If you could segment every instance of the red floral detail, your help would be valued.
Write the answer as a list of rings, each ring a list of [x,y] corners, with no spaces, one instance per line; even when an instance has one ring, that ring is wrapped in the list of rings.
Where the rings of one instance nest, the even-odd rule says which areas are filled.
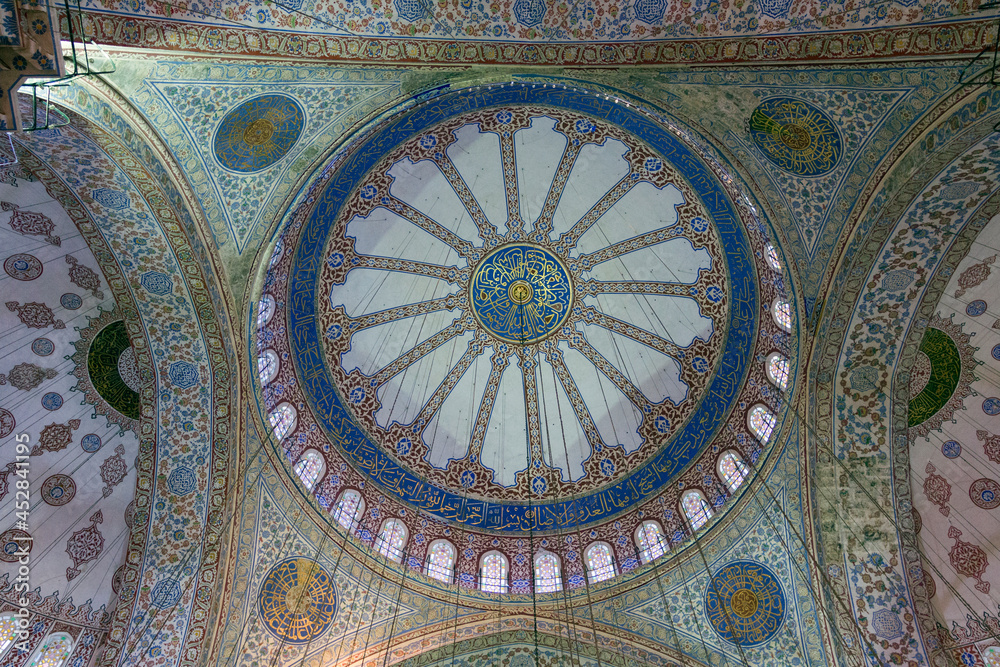
[[[977,430],[976,434],[978,439],[984,442],[984,450],[988,458],[996,463],[1000,463],[1000,436],[991,434],[984,430]]]
[[[9,475],[15,472],[17,468],[16,462],[9,462],[4,470],[0,471],[0,501],[6,496],[9,491],[9,486],[8,479]]]
[[[14,211],[8,224],[16,232],[29,235],[42,236],[46,242],[56,246],[61,244],[60,237],[51,235],[55,228],[53,221],[46,216],[40,213],[18,210],[18,205],[8,202],[0,202],[0,207],[5,211]]]
[[[53,379],[58,375],[57,371],[53,369],[45,369],[31,363],[21,363],[16,366],[6,375],[0,374],[0,385],[4,385],[8,382],[17,389],[27,391],[35,388],[45,379]]]
[[[77,259],[72,256],[67,254],[65,257],[66,262],[71,265],[69,275],[71,282],[82,288],[91,292],[93,296],[99,299],[103,299],[104,295],[100,288],[100,280],[97,274],[91,269],[79,263]]]
[[[4,438],[13,432],[16,422],[14,415],[9,411],[3,408],[0,408],[0,438]]]
[[[974,265],[966,269],[959,277],[958,283],[960,288],[956,291],[955,296],[960,297],[964,294],[967,289],[978,285],[984,282],[990,275],[991,272],[990,265],[997,260],[997,254],[979,263]]]
[[[39,437],[39,444],[34,447],[29,455],[34,456],[39,455],[45,451],[55,452],[63,449],[71,443],[72,439],[72,431],[80,427],[81,421],[78,419],[74,419],[65,424],[60,424],[54,423],[44,427]]]
[[[982,581],[982,576],[989,564],[986,553],[978,546],[959,539],[963,532],[954,527],[949,527],[948,537],[956,541],[949,554],[950,560],[952,565],[958,573],[977,580],[976,589],[983,593],[989,593],[991,583]]]
[[[929,462],[925,469],[927,476],[924,481],[923,488],[925,494],[930,501],[939,506],[939,510],[944,516],[948,516],[950,512],[950,507],[946,504],[949,502],[951,494],[951,485],[941,476],[936,474],[936,468]]]
[[[55,320],[52,310],[44,304],[36,302],[27,303],[20,305],[16,301],[6,302],[6,307],[11,311],[17,313],[22,323],[31,328],[44,328],[52,325],[55,329],[62,329],[66,327],[62,320]]]
[[[123,445],[119,444],[115,451],[117,455],[107,458],[101,465],[101,478],[105,485],[103,492],[103,497],[108,497],[113,492],[113,487],[119,484],[123,480],[127,473],[127,466],[124,459],[125,449]]]
[[[73,534],[67,543],[66,550],[73,562],[73,567],[67,568],[67,580],[71,580],[80,574],[79,566],[96,559],[103,550],[104,540],[96,525],[103,522],[102,511],[98,511],[89,518],[91,525]]]

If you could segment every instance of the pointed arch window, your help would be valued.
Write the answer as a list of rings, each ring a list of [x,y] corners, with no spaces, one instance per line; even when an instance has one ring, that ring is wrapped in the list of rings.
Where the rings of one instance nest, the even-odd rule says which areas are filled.
[[[559,558],[554,554],[548,552],[544,552],[537,555],[534,562],[536,591],[540,593],[545,593],[558,592],[562,590],[561,569]]]
[[[28,667],[62,667],[66,662],[71,653],[73,642],[72,638],[66,633],[57,633],[47,636],[43,641],[39,647],[32,661],[28,663]]]
[[[280,441],[292,431],[297,419],[297,413],[294,407],[287,403],[281,403],[269,416],[269,422],[276,439]]]
[[[281,257],[283,252],[283,239],[279,238],[275,246],[268,264],[268,269],[271,269],[278,261]]]
[[[775,415],[762,405],[759,404],[752,407],[748,414],[748,426],[753,433],[762,444],[768,444],[770,438],[776,425],[776,419]]]
[[[781,262],[779,258],[777,250],[773,244],[768,244],[765,249],[765,258],[770,267],[776,271],[780,272],[782,268]]]
[[[258,303],[258,311],[256,324],[258,329],[264,327],[271,319],[275,311],[275,301],[272,296],[265,294]]]
[[[590,582],[595,583],[609,579],[615,576],[616,573],[613,553],[610,547],[604,543],[596,543],[589,546],[585,553],[585,561],[587,566]]]
[[[720,458],[718,464],[718,471],[730,492],[735,493],[745,480],[749,474],[749,468],[740,456],[735,452],[731,450],[725,452]]]
[[[710,505],[701,493],[696,490],[691,490],[684,495],[681,502],[684,513],[688,520],[693,530],[698,530],[708,522],[712,515],[712,510]]]
[[[279,367],[279,361],[276,353],[272,349],[267,349],[258,358],[258,374],[261,385],[265,386],[271,382],[277,375]]]
[[[781,355],[775,352],[770,354],[766,360],[766,369],[769,380],[783,392],[787,389],[790,367],[788,359]]]
[[[643,563],[648,563],[665,554],[669,548],[669,544],[665,536],[659,523],[651,520],[647,520],[642,523],[636,532],[636,543],[640,551],[640,557]]]
[[[360,521],[361,516],[364,510],[364,504],[360,493],[354,489],[347,489],[341,495],[334,509],[333,514],[334,520],[338,522],[341,526],[350,532],[354,532]]]
[[[325,471],[325,463],[321,454],[316,449],[307,449],[301,456],[294,467],[294,471],[308,490],[313,491],[317,482],[322,476]]]
[[[480,569],[480,589],[486,592],[504,594],[508,592],[508,580],[509,566],[506,557],[499,552],[493,551],[483,556]]]
[[[431,544],[428,552],[425,570],[428,576],[448,584],[452,583],[454,572],[454,567],[456,556],[456,552],[452,544],[445,540],[437,540]]]
[[[0,614],[0,657],[2,657],[10,646],[14,644],[18,636],[18,623],[13,613]]]
[[[375,550],[384,556],[396,562],[401,562],[408,535],[408,532],[404,524],[399,519],[387,519],[383,524],[375,543]]]
[[[772,306],[772,315],[778,326],[787,332],[792,332],[792,323],[791,304],[787,301],[780,299],[776,299]]]

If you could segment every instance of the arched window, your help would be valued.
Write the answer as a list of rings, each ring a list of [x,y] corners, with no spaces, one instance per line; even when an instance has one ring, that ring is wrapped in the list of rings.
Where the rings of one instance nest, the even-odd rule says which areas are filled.
[[[772,306],[772,314],[775,321],[784,331],[791,332],[792,328],[792,323],[791,306],[789,302],[781,299],[776,299]]]
[[[769,265],[776,271],[780,272],[782,267],[776,248],[773,244],[768,244],[765,249],[765,257]]]
[[[0,657],[2,657],[10,646],[13,645],[17,637],[18,625],[13,613],[0,614]]]
[[[636,532],[636,542],[640,550],[640,556],[643,563],[648,563],[663,555],[667,552],[669,545],[666,537],[663,533],[661,526],[655,521],[649,520],[642,523]]]
[[[264,327],[271,319],[275,311],[275,300],[269,295],[265,294],[258,303],[258,311],[256,324],[258,329]]]
[[[401,562],[408,534],[406,527],[399,519],[387,519],[383,524],[375,543],[375,548],[377,552],[396,562]]]
[[[258,374],[260,382],[262,386],[266,385],[272,381],[277,375],[279,367],[279,363],[277,355],[273,350],[267,349],[258,358]]]
[[[316,449],[308,449],[303,453],[294,467],[294,472],[301,480],[308,490],[312,491],[317,482],[325,471],[325,463],[321,454]]]
[[[536,556],[534,563],[535,573],[535,584],[537,592],[542,593],[558,592],[562,590],[561,571],[560,563],[558,557],[552,553],[542,552]]]
[[[499,553],[500,552],[490,552],[483,556],[480,569],[480,589],[485,592],[506,594],[508,590],[508,575],[509,569],[506,557]]]
[[[334,519],[343,527],[352,533],[355,530],[359,522],[364,509],[364,504],[361,495],[357,490],[351,489],[347,489],[341,495],[339,500],[334,509],[333,514]]]
[[[32,661],[28,663],[28,667],[61,667],[67,660],[71,653],[73,641],[71,637],[65,633],[55,633],[46,637],[39,647]]]
[[[448,584],[452,583],[456,553],[455,549],[447,540],[437,540],[430,545],[427,556],[427,561],[425,569],[428,576]]]
[[[773,432],[776,422],[775,415],[762,405],[758,404],[751,408],[748,414],[748,424],[750,429],[762,444],[767,444]]]
[[[278,261],[282,255],[283,249],[283,239],[279,238],[275,246],[268,264],[268,269],[272,268]]]
[[[720,475],[731,493],[734,493],[740,487],[747,477],[749,473],[749,468],[740,456],[735,452],[731,450],[724,453],[720,458],[718,464],[718,470]]]
[[[790,366],[788,359],[781,355],[775,352],[770,354],[767,358],[766,363],[766,369],[768,377],[773,384],[784,392],[787,388]]]
[[[982,653],[983,660],[988,667],[1000,667],[1000,647],[992,646],[984,649]]]
[[[279,441],[283,439],[288,433],[292,431],[297,419],[296,409],[287,403],[281,403],[269,416],[269,421],[275,437]]]
[[[712,511],[710,505],[701,493],[695,489],[686,493],[683,497],[681,503],[685,514],[693,530],[698,530],[706,524],[712,515]]]
[[[589,577],[591,583],[595,583],[609,579],[615,576],[616,572],[613,554],[610,547],[604,543],[596,543],[588,547],[585,553],[585,560],[587,567]]]

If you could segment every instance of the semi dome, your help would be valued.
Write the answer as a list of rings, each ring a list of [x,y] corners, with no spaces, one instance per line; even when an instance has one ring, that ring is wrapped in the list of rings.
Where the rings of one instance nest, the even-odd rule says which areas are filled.
[[[360,533],[370,539],[387,517],[397,519],[427,542],[450,526],[481,536],[485,549],[525,536],[585,528],[594,535],[632,534],[652,518],[676,541],[700,523],[682,512],[682,493],[697,489],[706,518],[732,495],[770,444],[789,385],[793,323],[777,248],[730,176],[670,120],[601,94],[551,85],[517,83],[450,92],[398,111],[349,142],[312,187],[307,201],[290,217],[267,268],[257,344],[263,403],[293,464],[313,450],[315,478],[308,482],[321,506],[334,507],[348,488],[365,497]]]

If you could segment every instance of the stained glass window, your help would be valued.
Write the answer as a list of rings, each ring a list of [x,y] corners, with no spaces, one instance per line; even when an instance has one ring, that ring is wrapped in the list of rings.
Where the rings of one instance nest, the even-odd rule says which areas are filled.
[[[275,437],[280,441],[291,431],[296,419],[296,412],[294,408],[287,403],[282,403],[269,416],[269,421]]]
[[[257,327],[259,329],[266,325],[269,322],[275,311],[275,300],[269,295],[264,295],[258,304]]]
[[[654,521],[646,521],[639,528],[636,534],[637,540],[637,544],[640,549],[641,558],[643,563],[648,563],[665,554],[669,547],[667,539],[658,523]]]
[[[265,350],[258,358],[258,373],[261,385],[266,385],[273,380],[277,374],[279,364],[277,354],[272,350]]]
[[[789,371],[790,365],[788,360],[780,354],[773,353],[767,357],[767,373],[770,380],[782,391],[786,391],[789,375]]]
[[[768,409],[761,405],[755,405],[750,411],[748,415],[748,423],[751,430],[754,434],[763,444],[767,444],[776,424],[776,418]]]
[[[426,570],[427,575],[448,584],[452,582],[454,564],[455,560],[455,550],[453,546],[446,541],[440,540],[433,543],[428,552]]]
[[[550,553],[542,553],[537,556],[535,560],[535,584],[537,592],[544,593],[557,592],[562,590],[560,566],[558,557]]]
[[[685,494],[682,499],[682,506],[693,530],[697,530],[704,526],[712,515],[711,507],[699,491],[693,490]]]
[[[281,257],[283,250],[283,242],[280,238],[276,244],[271,257],[269,261],[268,267],[269,269],[273,267]]]
[[[590,546],[585,553],[585,558],[591,583],[603,581],[615,576],[615,566],[611,550],[608,544],[598,543]]]
[[[767,244],[765,251],[765,257],[769,265],[776,271],[781,271],[781,263],[776,248],[771,244]]]
[[[375,543],[375,548],[377,552],[397,562],[401,562],[406,541],[407,531],[402,522],[396,519],[388,519],[384,523]]]
[[[63,633],[58,633],[46,637],[34,659],[28,667],[61,667],[69,656],[72,648],[72,639],[67,635]]]
[[[294,467],[294,471],[307,488],[307,489],[312,490],[324,471],[325,465],[322,457],[320,453],[313,449],[308,449],[302,455]]]
[[[348,489],[341,496],[334,510],[333,517],[343,527],[349,531],[353,531],[360,519],[360,515],[362,510],[362,499],[359,492],[352,489]]]
[[[501,554],[497,552],[489,552],[482,560],[480,576],[480,589],[486,592],[495,593],[507,593],[508,589],[508,566],[506,558]]]
[[[17,637],[17,623],[12,613],[0,616],[0,657],[2,657],[7,649],[12,645]]]
[[[718,466],[719,472],[730,492],[733,493],[742,485],[749,473],[749,468],[740,456],[732,451],[727,451],[720,457]]]
[[[775,301],[772,308],[772,312],[775,322],[783,329],[790,332],[792,328],[791,306],[789,302],[780,299]]]
[[[984,649],[982,655],[987,667],[1000,667],[1000,647],[992,646]]]

